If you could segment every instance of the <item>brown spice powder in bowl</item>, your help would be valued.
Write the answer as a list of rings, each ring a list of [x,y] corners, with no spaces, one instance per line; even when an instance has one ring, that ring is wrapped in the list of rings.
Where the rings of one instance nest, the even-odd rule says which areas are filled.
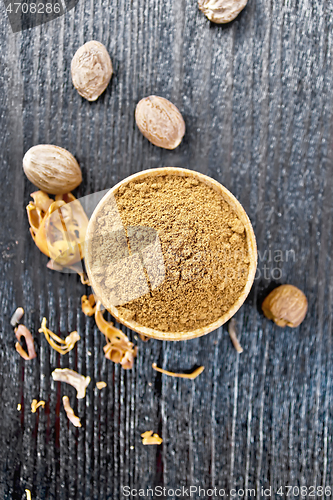
[[[87,272],[95,293],[104,306],[122,323],[145,335],[161,339],[178,340],[196,337],[213,330],[229,319],[239,308],[244,301],[253,282],[256,265],[256,246],[252,227],[245,212],[237,200],[222,186],[212,179],[196,172],[171,167],[144,171],[127,178],[109,191],[94,211],[87,230],[86,253]]]

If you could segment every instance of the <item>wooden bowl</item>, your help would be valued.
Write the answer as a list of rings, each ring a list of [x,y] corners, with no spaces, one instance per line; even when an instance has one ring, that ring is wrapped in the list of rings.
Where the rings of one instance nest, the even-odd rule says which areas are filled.
[[[237,199],[223,186],[215,180],[198,172],[182,168],[174,167],[159,168],[141,171],[126,178],[117,184],[104,196],[95,209],[90,219],[87,231],[86,239],[85,260],[89,280],[96,296],[117,321],[130,328],[136,332],[145,336],[157,339],[177,341],[190,339],[202,336],[216,329],[228,321],[238,310],[242,305],[248,295],[253,283],[256,271],[257,261],[257,250],[254,232],[250,221],[244,209]],[[186,177],[190,177],[208,185],[221,195],[233,209],[245,227],[250,262],[247,280],[243,290],[239,297],[229,310],[214,322],[206,326],[190,331],[166,332],[143,326],[132,320],[125,320],[119,313],[116,306],[111,305],[105,306],[105,293],[103,298],[103,292],[94,277],[92,270],[92,249],[91,247],[95,232],[96,226],[96,219],[99,212],[117,192],[120,187],[125,185],[134,180],[138,181],[153,177],[161,176],[163,175],[173,175]]]

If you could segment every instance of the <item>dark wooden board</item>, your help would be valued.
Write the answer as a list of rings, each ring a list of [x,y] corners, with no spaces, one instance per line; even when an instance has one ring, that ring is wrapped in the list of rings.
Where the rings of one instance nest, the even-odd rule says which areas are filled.
[[[0,390],[2,399],[0,413],[0,499],[23,499],[25,487],[31,490],[33,500],[123,499],[122,487],[145,488],[159,485],[169,488],[188,486],[226,488],[256,488],[272,486],[275,499],[278,486],[333,486],[332,355],[332,210],[333,0],[251,0],[235,22],[225,26],[212,25],[198,9],[195,0],[140,0],[82,1],[62,18],[21,33],[12,34],[4,8],[0,5],[0,167],[1,171],[0,296]],[[131,331],[127,334],[139,344],[139,355],[132,371],[125,371],[103,358],[104,340],[91,319],[80,311],[80,296],[90,290],[75,277],[46,270],[47,258],[38,252],[29,234],[25,208],[34,189],[22,173],[22,156],[37,143],[53,143],[68,149],[79,159],[84,178],[75,195],[81,196],[108,188],[130,174],[148,168],[176,165],[198,170],[222,182],[240,200],[253,222],[259,250],[258,275],[248,299],[236,316],[243,352],[238,356],[231,343],[225,326],[203,338],[181,343],[141,342]],[[137,100],[152,93],[171,99],[181,110],[188,130],[180,147],[171,152],[153,147],[135,127],[134,111]],[[94,104],[83,100],[71,86],[70,62],[76,49],[91,38],[105,43],[114,64],[114,74],[108,89]],[[261,315],[260,302],[270,288],[286,281],[303,289],[309,299],[309,312],[305,322],[298,329],[280,329]],[[66,392],[73,401],[76,391],[52,382],[51,373],[55,367],[69,367],[92,377],[86,398],[75,403],[75,411],[83,419],[81,430],[69,425],[60,400]],[[25,308],[24,322],[35,334],[37,359],[24,363],[14,350],[15,339],[9,320],[17,305]],[[51,329],[64,333],[76,329],[82,337],[76,349],[61,358],[37,331],[43,316],[47,317]],[[195,381],[172,379],[151,370],[152,361],[174,371],[205,365],[205,372]],[[143,447],[139,434],[152,428],[164,438],[162,446]],[[46,400],[46,409],[32,415],[29,407],[33,398]],[[94,387],[97,380],[105,380],[109,386],[100,392]],[[164,498],[177,498],[170,490]]]

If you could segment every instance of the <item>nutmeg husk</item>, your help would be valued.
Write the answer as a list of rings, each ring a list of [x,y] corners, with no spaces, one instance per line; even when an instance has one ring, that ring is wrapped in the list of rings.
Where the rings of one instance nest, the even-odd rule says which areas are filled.
[[[84,256],[84,243],[88,219],[79,201],[70,193],[63,195],[57,195],[55,201],[51,199],[44,193],[39,191],[31,194],[35,202],[30,202],[27,207],[27,211],[31,235],[36,245],[40,251],[49,257],[57,264],[61,266],[69,266],[81,260]]]
[[[272,320],[279,326],[283,327],[288,326],[292,328],[299,326],[305,318],[307,312],[308,306],[307,298],[303,292],[293,285],[285,284],[286,285],[281,285],[273,290],[264,300],[262,306],[263,313],[267,318]]]

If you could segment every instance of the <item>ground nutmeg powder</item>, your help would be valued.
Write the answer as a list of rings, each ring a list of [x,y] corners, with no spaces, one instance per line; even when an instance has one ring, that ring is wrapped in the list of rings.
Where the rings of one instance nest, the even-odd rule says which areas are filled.
[[[92,258],[103,270],[96,274],[98,285],[107,289],[112,297],[120,287],[130,294],[133,289],[139,290],[134,299],[116,304],[118,311],[124,319],[133,320],[141,325],[167,332],[189,331],[211,324],[228,311],[239,297],[246,283],[250,264],[245,228],[233,209],[214,189],[192,177],[167,174],[132,181],[120,187],[115,196],[116,207],[106,204],[98,215],[96,228],[101,228],[92,245]],[[135,273],[124,264],[122,271],[118,265],[125,248],[129,255],[139,255],[141,250],[151,243],[154,235],[158,236],[162,265],[155,276],[149,269],[149,260],[141,260],[145,278],[145,286],[135,284]],[[123,226],[123,231],[112,219],[116,209]],[[106,240],[105,235],[113,232],[114,236]],[[117,261],[117,274],[114,264]]]

